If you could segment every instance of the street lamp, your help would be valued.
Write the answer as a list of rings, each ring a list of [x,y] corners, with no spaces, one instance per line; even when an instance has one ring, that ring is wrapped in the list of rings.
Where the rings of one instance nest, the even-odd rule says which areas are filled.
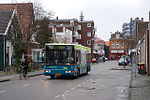
[[[125,54],[124,56],[124,69],[125,67]]]

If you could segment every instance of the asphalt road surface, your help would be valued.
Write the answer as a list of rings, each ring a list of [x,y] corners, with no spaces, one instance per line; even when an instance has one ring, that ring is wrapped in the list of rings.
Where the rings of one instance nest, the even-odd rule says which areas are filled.
[[[58,77],[54,79],[51,79],[47,76],[42,75],[29,78],[27,80],[23,80],[15,79],[11,81],[0,83],[0,100],[128,100],[128,89],[130,78],[130,70],[110,70],[113,68],[117,68],[119,64],[115,61],[109,61],[104,63],[92,64],[92,70],[88,75],[84,75],[80,77],[75,79],[67,77],[67,78],[62,77]]]

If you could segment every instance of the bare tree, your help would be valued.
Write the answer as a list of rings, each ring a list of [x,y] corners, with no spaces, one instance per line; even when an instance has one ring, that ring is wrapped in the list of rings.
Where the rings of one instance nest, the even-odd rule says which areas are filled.
[[[52,30],[53,29],[49,28],[50,21],[48,17],[44,17],[44,18],[40,20],[36,20],[36,26],[37,24],[36,29],[36,38],[35,38],[37,42],[39,42],[41,47],[44,47],[46,43],[52,42],[52,38],[51,40],[52,34]]]

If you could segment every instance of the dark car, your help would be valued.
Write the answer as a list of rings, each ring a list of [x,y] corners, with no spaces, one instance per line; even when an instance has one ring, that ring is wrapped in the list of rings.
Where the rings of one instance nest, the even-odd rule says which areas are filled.
[[[118,65],[125,65],[123,64],[128,65],[130,62],[130,57],[128,56],[122,56],[119,60]]]

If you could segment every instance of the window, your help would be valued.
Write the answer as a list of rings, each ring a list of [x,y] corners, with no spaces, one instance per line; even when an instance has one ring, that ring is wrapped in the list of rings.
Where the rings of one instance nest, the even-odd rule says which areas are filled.
[[[81,30],[81,25],[78,25],[78,30]]]
[[[113,41],[111,44],[112,49],[116,48],[115,47],[115,43]]]
[[[121,45],[121,49],[124,49],[124,42],[122,42]]]
[[[87,32],[87,36],[90,37],[91,37],[91,32]]]
[[[91,23],[89,23],[88,22],[87,27],[91,27]]]
[[[76,39],[81,39],[81,34],[78,34],[78,38]]]
[[[87,42],[88,45],[91,45],[91,41],[89,39]]]
[[[116,39],[119,39],[119,34],[116,34]]]
[[[74,20],[70,20],[70,25],[73,26],[74,26]]]
[[[32,58],[34,62],[38,62],[39,61],[39,57],[40,53],[39,51],[33,51],[32,54]]]
[[[101,49],[104,49],[104,47],[105,46],[101,45]]]
[[[116,45],[116,49],[119,49],[119,42],[117,42]]]

